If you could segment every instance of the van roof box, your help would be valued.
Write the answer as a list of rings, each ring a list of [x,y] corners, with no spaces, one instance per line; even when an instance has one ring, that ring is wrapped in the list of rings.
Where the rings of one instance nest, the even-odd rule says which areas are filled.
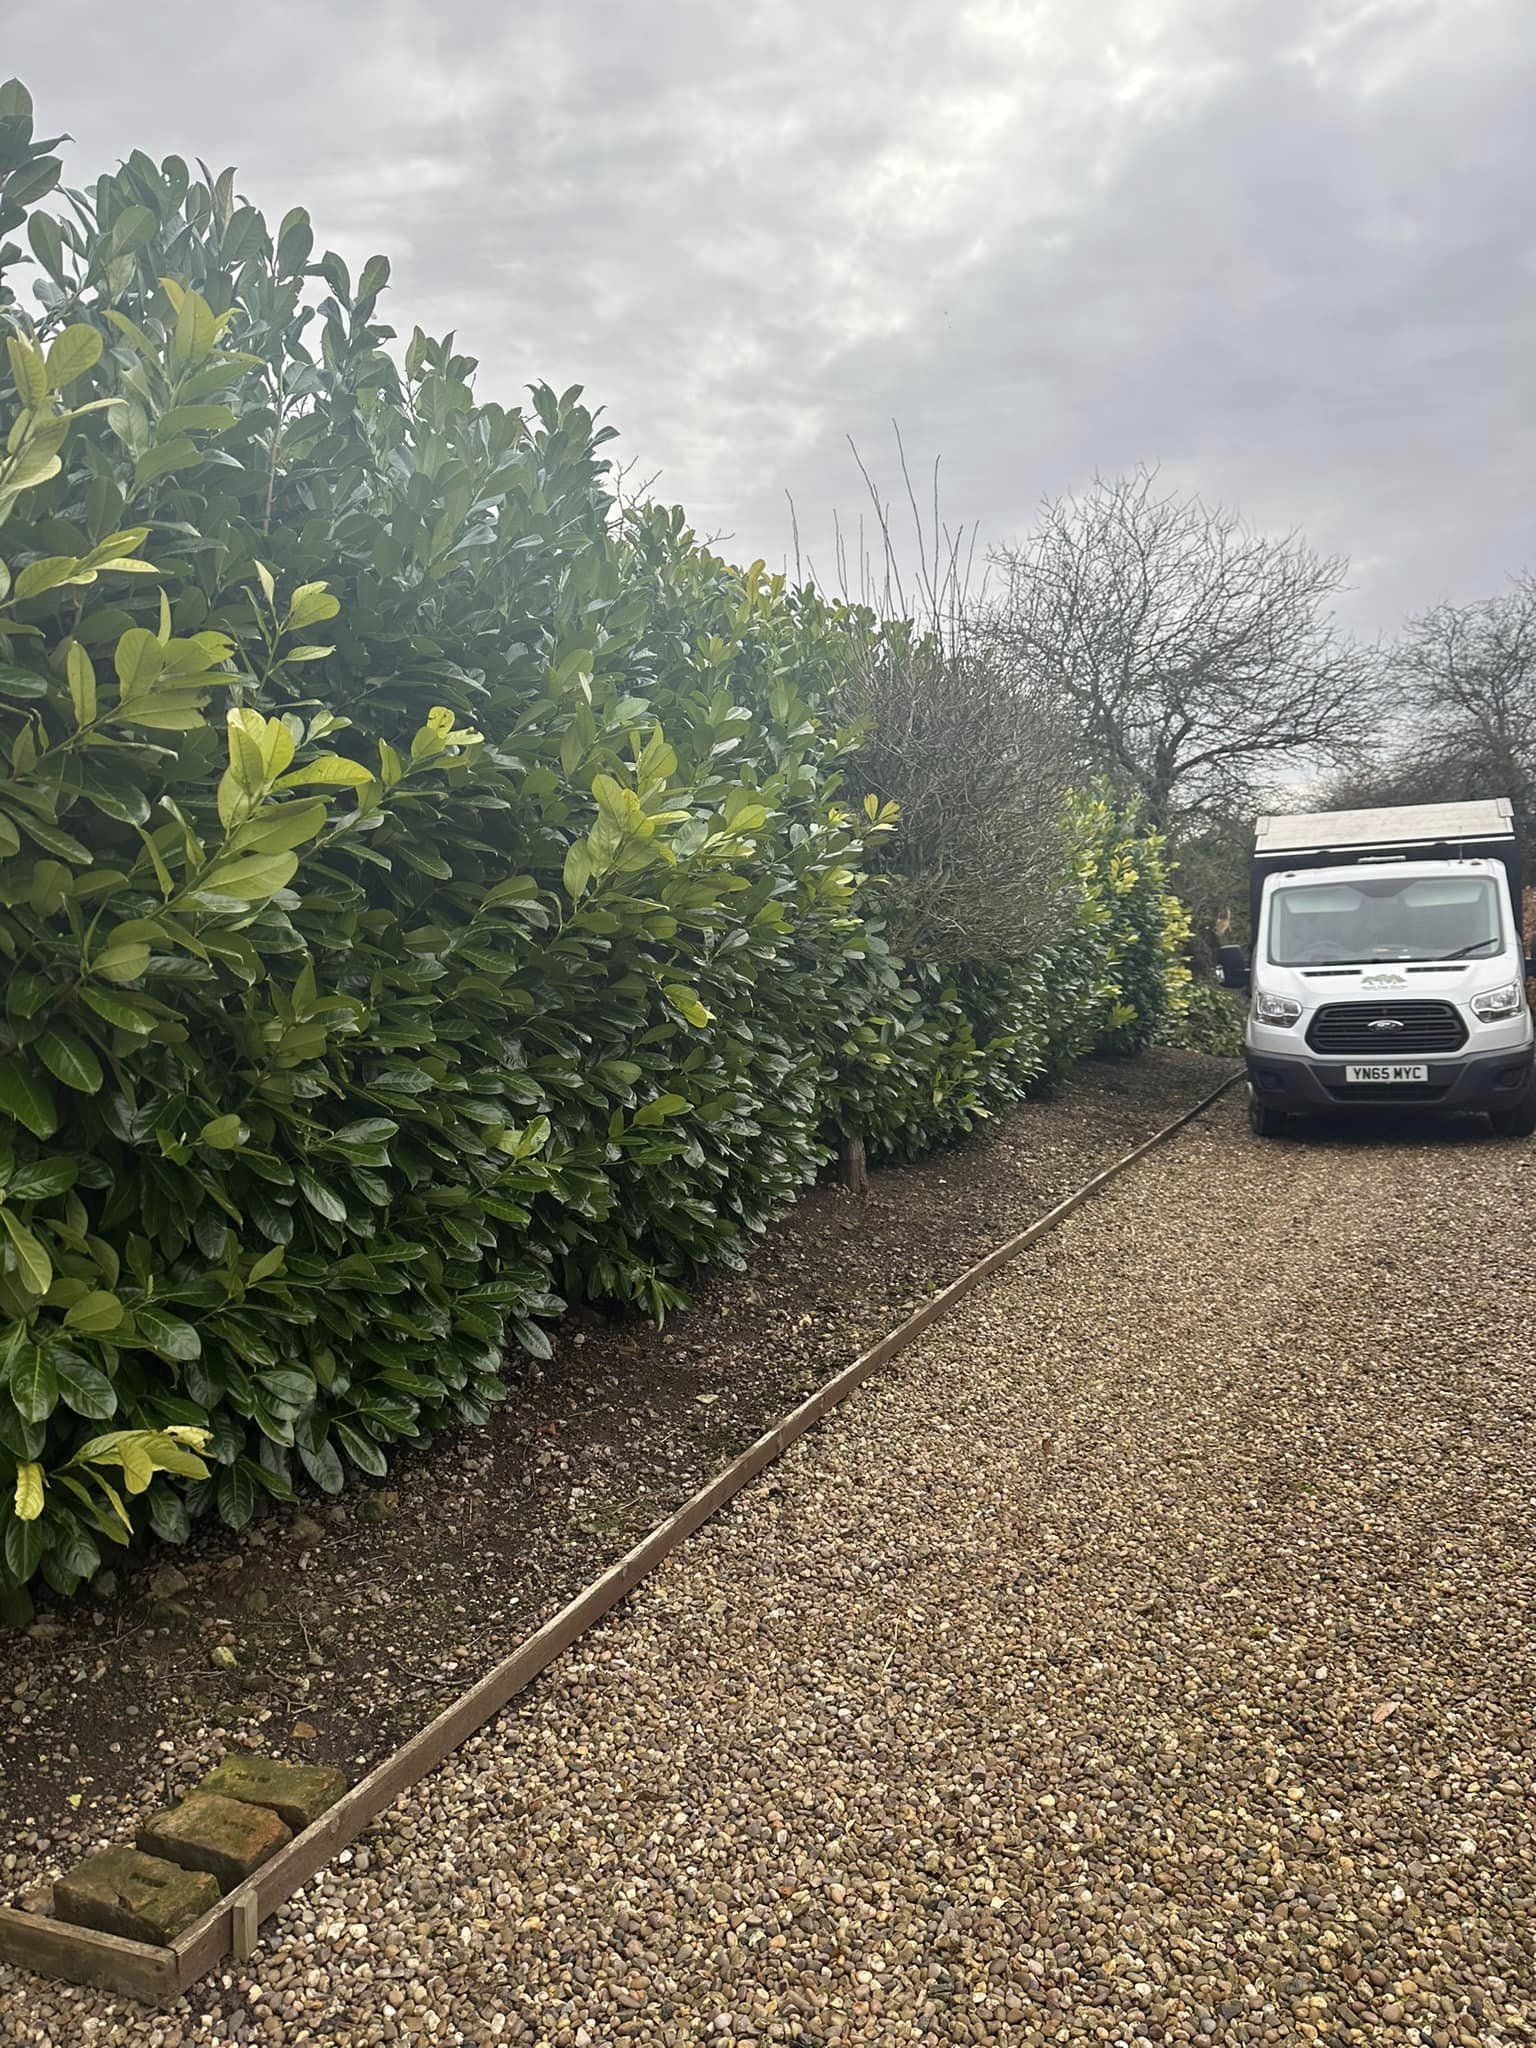
[[[1332,851],[1349,852],[1417,846],[1446,847],[1457,842],[1490,842],[1514,836],[1511,801],[1498,799],[1345,811],[1267,815],[1257,819],[1255,852],[1259,857]]]

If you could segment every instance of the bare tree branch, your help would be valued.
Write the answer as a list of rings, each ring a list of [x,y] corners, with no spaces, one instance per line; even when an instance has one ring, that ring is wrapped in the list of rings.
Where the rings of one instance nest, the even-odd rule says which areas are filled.
[[[892,943],[905,958],[957,964],[975,959],[1021,959],[1060,933],[1064,912],[1059,823],[1062,799],[1077,767],[1071,732],[982,630],[964,629],[946,645],[933,634],[886,633],[869,662],[845,688],[841,711],[864,728],[858,767],[859,784],[900,805],[901,829],[891,843],[885,866]]]
[[[1041,525],[1025,545],[993,555],[1005,587],[991,611],[993,628],[1052,701],[1075,720],[1093,762],[1123,790],[1141,795],[1155,824],[1176,831],[1242,800],[1260,769],[1343,756],[1369,736],[1376,707],[1373,663],[1334,629],[1329,607],[1344,585],[1347,563],[1315,554],[1293,534],[1275,538],[1254,533],[1229,511],[1159,491],[1156,472],[1141,468],[1127,477],[1097,482],[1083,497],[1047,505]]]

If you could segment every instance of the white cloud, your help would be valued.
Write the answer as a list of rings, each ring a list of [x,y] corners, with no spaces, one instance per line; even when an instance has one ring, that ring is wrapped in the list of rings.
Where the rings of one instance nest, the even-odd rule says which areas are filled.
[[[1094,0],[889,0],[879,11],[845,1],[523,0],[515,10],[456,0],[268,7],[260,25],[183,0],[149,0],[131,37],[61,44],[39,17],[7,25],[7,59],[78,143],[70,167],[83,177],[135,146],[239,162],[244,190],[270,212],[308,204],[321,238],[354,262],[379,247],[394,258],[393,319],[458,330],[492,392],[510,400],[533,378],[582,383],[625,434],[619,448],[746,554],[784,555],[792,490],[811,552],[829,562],[832,506],[856,512],[862,490],[845,446],[850,433],[894,482],[887,421],[896,415],[919,462],[943,452],[948,512],[1005,539],[1027,524],[1038,497],[1142,459],[1357,559],[1357,618],[1372,625],[1438,595],[1471,596],[1536,557],[1527,372],[1536,338],[1528,200],[1536,55],[1523,0]]]

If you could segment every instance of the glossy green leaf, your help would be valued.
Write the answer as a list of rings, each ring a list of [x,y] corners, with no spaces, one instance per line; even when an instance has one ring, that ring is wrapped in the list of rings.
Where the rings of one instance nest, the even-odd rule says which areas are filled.
[[[40,1345],[28,1345],[20,1360],[12,1367],[8,1382],[8,1391],[18,1413],[25,1422],[42,1423],[49,1418],[57,1404],[59,1396],[58,1377],[52,1358]],[[0,1221],[8,1221],[7,1213],[0,1209]]]
[[[197,1359],[201,1354],[201,1341],[195,1327],[181,1318],[151,1305],[139,1305],[131,1312],[135,1340],[170,1360],[183,1362]]]
[[[62,1401],[75,1413],[91,1420],[109,1420],[117,1413],[117,1395],[111,1380],[101,1369],[62,1347],[56,1347],[52,1353]],[[115,1323],[74,1322],[66,1315],[66,1326],[82,1337],[99,1334],[116,1327]],[[111,1302],[111,1296],[99,1297]],[[88,1296],[87,1301],[99,1298]]]
[[[52,1090],[45,1079],[26,1064],[23,1054],[0,1060],[0,1113],[23,1125],[39,1139],[48,1139],[58,1130],[58,1117]]]
[[[78,1034],[59,1028],[51,1028],[41,1033],[32,1048],[54,1076],[68,1088],[84,1094],[95,1094],[103,1084],[103,1071],[97,1054]]]

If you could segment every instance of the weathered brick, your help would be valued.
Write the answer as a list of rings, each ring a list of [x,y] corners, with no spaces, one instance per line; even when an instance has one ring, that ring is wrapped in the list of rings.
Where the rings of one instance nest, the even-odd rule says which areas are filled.
[[[269,1808],[296,1834],[319,1818],[348,1789],[345,1774],[331,1766],[298,1764],[259,1756],[231,1756],[226,1757],[197,1789],[204,1792]]]
[[[275,1813],[266,1808],[195,1790],[176,1807],[156,1815],[138,1832],[138,1847],[150,1855],[161,1856],[187,1869],[211,1872],[223,1890],[230,1890],[291,1839],[291,1832]]]
[[[94,1854],[53,1884],[54,1916],[63,1921],[138,1942],[166,1945],[219,1900],[220,1888],[214,1876],[202,1870],[187,1868],[125,1846]]]

